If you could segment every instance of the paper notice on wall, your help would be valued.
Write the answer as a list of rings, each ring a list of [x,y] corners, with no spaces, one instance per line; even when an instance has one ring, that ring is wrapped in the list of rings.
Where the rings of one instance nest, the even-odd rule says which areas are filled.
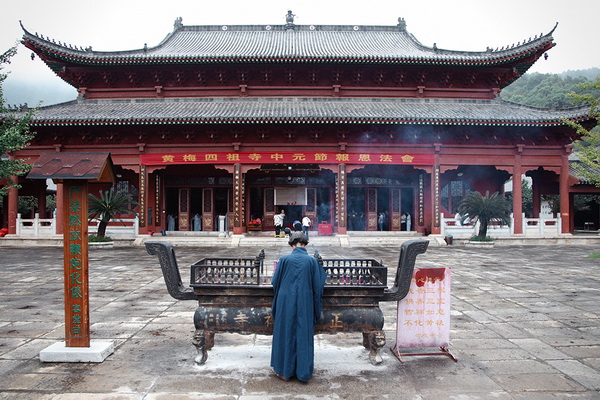
[[[424,268],[422,269],[415,269],[408,295],[402,300],[398,302],[398,310],[396,348],[443,347],[449,347],[450,325],[451,278],[451,268]]]

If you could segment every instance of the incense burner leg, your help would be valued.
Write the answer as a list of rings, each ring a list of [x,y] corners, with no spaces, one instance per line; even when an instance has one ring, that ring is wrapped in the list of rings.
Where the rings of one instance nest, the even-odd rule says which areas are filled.
[[[194,334],[192,341],[192,343],[197,349],[198,353],[194,360],[197,364],[201,365],[205,363],[208,358],[208,350],[214,346],[214,332],[197,329]]]
[[[209,350],[213,348],[214,346],[215,340],[214,342],[215,333],[214,331],[210,331],[206,330],[205,332],[204,330],[205,341],[206,349]]]
[[[385,342],[386,340],[384,331],[371,331],[369,332],[363,332],[363,346],[370,351],[368,357],[371,364],[376,365],[380,364],[383,360],[380,354],[380,350],[385,346]]]

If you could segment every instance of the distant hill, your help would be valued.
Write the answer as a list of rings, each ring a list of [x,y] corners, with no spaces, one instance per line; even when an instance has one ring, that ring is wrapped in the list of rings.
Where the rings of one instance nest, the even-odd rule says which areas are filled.
[[[543,108],[566,108],[575,106],[572,99],[566,95],[573,93],[582,93],[582,89],[578,85],[589,80],[593,80],[600,77],[600,68],[573,71],[567,71],[560,74],[545,74],[537,73],[525,74],[513,83],[502,90],[500,97],[504,100],[520,104]],[[598,97],[600,93],[591,93]]]
[[[579,70],[570,70],[563,72],[559,75],[564,78],[565,77],[569,76],[575,78],[581,78],[579,77],[585,78],[589,80],[595,80],[596,78],[600,78],[600,68],[589,68],[591,69]]]

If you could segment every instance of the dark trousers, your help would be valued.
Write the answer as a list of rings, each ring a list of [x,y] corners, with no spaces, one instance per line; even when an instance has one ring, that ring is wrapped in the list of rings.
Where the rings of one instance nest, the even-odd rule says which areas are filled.
[[[279,225],[275,225],[275,235],[278,236],[279,236],[282,228],[283,227]]]
[[[308,239],[309,235],[309,228],[310,227],[302,225],[304,226],[302,226],[302,231],[306,236]]]

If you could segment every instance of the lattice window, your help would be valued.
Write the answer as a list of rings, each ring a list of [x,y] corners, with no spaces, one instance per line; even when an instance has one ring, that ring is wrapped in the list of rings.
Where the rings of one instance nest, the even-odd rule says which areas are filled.
[[[212,190],[206,188],[203,192],[203,211],[204,213],[208,213],[212,212]]]
[[[369,189],[368,192],[368,211],[371,212],[376,212],[377,210],[376,197],[376,189]]]
[[[139,192],[138,188],[128,181],[118,181],[114,186],[116,192],[124,192],[131,195],[132,201],[128,206],[129,209],[132,210],[136,207],[139,200]]]
[[[453,215],[457,213],[460,203],[472,189],[468,182],[462,181],[449,181],[441,190],[440,195],[440,199],[441,205]]]

